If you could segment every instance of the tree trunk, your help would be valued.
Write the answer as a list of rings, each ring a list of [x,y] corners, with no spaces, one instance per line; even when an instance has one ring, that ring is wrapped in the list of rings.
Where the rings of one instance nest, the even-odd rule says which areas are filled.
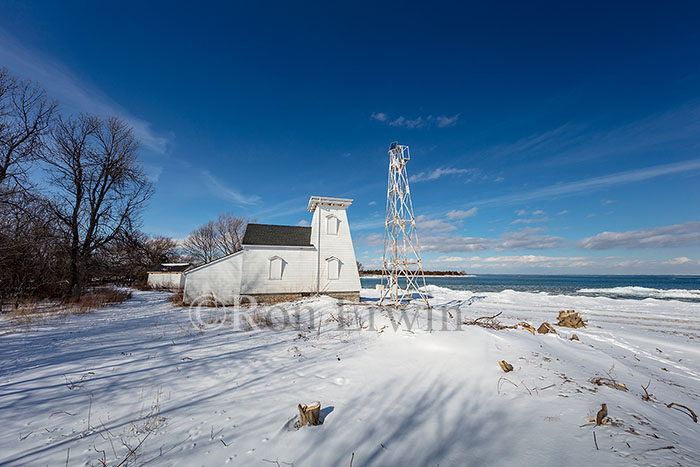
[[[69,292],[68,298],[73,301],[79,301],[84,290],[87,275],[86,274],[86,270],[87,258],[72,254],[71,261]]]

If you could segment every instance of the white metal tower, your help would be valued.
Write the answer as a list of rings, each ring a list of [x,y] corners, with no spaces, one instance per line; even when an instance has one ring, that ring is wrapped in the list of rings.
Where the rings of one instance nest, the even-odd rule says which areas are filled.
[[[406,164],[410,159],[410,154],[408,146],[393,142],[389,149],[389,169],[385,229],[382,280],[383,287],[380,302],[380,306],[388,296],[395,307],[407,304],[413,298],[420,298],[430,308],[425,288],[425,281],[415,220],[410,193],[409,182],[406,170]]]

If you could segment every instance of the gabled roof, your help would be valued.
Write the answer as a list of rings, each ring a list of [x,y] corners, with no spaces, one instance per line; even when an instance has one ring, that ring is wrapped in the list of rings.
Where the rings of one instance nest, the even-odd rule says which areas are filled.
[[[311,227],[291,226],[256,224],[248,223],[242,242],[245,245],[291,246],[311,246]]]
[[[190,263],[165,263],[149,268],[149,273],[154,272],[168,272],[173,273],[182,272],[188,269],[192,266]]]

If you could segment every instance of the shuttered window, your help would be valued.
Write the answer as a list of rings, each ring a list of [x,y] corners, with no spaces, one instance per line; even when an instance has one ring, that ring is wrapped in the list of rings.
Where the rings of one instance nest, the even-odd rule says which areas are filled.
[[[284,267],[285,263],[283,259],[277,256],[275,256],[269,259],[269,280],[280,280],[282,279]]]
[[[340,222],[338,218],[332,215],[327,217],[327,233],[330,235],[336,235],[338,234],[339,222]]]
[[[341,266],[342,264],[340,260],[334,257],[327,258],[328,274],[328,280],[338,280],[340,275]]]

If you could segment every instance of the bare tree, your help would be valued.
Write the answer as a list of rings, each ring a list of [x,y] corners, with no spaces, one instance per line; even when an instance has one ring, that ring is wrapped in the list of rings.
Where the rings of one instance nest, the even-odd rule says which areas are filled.
[[[242,239],[247,225],[250,220],[246,217],[238,217],[229,212],[219,216],[215,224],[216,234],[216,244],[218,252],[221,256],[226,256],[234,253],[242,249]]]
[[[52,142],[42,158],[46,164],[51,191],[48,196],[48,205],[62,229],[69,258],[69,296],[74,299],[80,298],[88,277],[87,272],[92,253],[107,244],[125,229],[132,227],[140,210],[152,194],[152,188],[137,159],[138,145],[132,130],[126,123],[115,117],[104,120],[93,116],[82,115],[74,118],[59,118],[52,132]]]
[[[180,260],[180,253],[178,243],[171,238],[160,236],[150,237],[146,234],[137,230],[133,231],[125,229],[108,244],[96,251],[93,257],[93,268],[90,272],[92,276],[106,282],[129,284],[145,282],[147,278],[147,272],[155,265],[162,263],[175,262]]]
[[[194,230],[183,242],[183,246],[187,254],[191,257],[194,262],[201,263],[208,263],[220,257],[218,249],[217,229],[214,221],[211,221]]]
[[[2,68],[0,74],[0,197],[5,198],[14,192],[17,187],[21,187],[26,181],[26,171],[29,164],[39,156],[44,144],[44,139],[48,132],[57,104],[49,101],[44,90],[31,82],[18,80],[9,74],[6,68]]]
[[[55,235],[54,219],[41,201],[29,196],[24,196],[20,193],[14,197],[16,202],[0,204],[0,311],[4,301],[9,297],[15,297],[15,305],[19,299],[30,295],[55,296],[59,293],[62,286],[66,268],[65,255],[61,248],[61,239]]]

